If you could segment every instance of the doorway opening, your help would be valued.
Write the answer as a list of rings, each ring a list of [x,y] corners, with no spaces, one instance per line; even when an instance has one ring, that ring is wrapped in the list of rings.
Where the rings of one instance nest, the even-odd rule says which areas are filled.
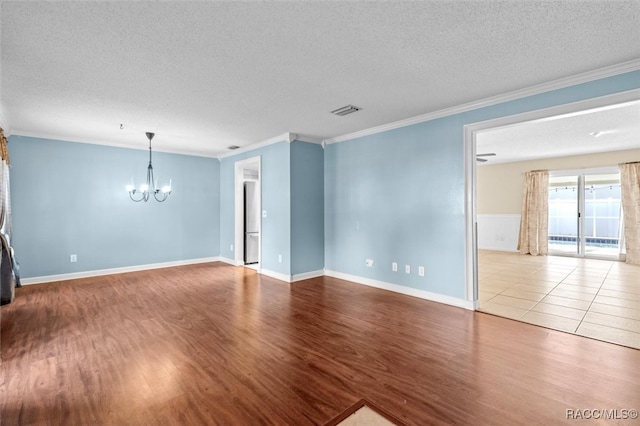
[[[261,228],[261,160],[259,156],[235,162],[235,235],[234,260],[237,265],[242,265],[260,271],[261,257],[261,243],[262,239]]]
[[[637,122],[637,112],[640,105],[640,89],[465,126],[466,251],[467,303],[484,312],[574,334],[639,348],[640,326],[629,319],[636,316],[639,290],[637,286],[638,266],[620,262],[624,245],[623,236],[623,218],[620,212],[620,187],[618,163],[628,161],[613,151],[634,150],[638,145],[627,145],[621,136],[628,135],[635,137],[640,133]],[[549,210],[549,256],[527,256],[518,254],[516,247],[520,215],[515,213],[522,201],[521,184],[510,185],[528,170],[550,169]],[[594,138],[604,135],[613,137],[608,139],[588,140],[583,144],[561,144],[535,134],[536,138],[523,145],[522,140],[530,137],[521,126],[544,124],[546,134],[568,140],[574,131],[563,133],[559,122],[564,118],[575,118],[572,123],[583,122],[586,127],[597,119],[600,125],[614,115],[621,119],[605,131],[583,130],[579,134]],[[539,159],[511,159],[502,165],[496,163],[506,156],[497,148],[475,144],[487,134],[504,130],[518,130],[521,137],[510,137],[509,141],[520,141],[515,150],[553,151],[556,145],[568,148],[565,152]],[[477,177],[479,169],[482,180],[481,200],[485,197],[478,215]],[[490,210],[500,200],[508,200],[509,211]],[[488,159],[476,170],[476,152],[497,154],[479,158]],[[607,151],[585,151],[585,145],[607,146]],[[623,117],[635,116],[629,127],[622,125]],[[496,248],[478,247],[481,241],[491,241]],[[601,157],[570,157],[602,152]],[[492,163],[496,165],[489,171],[483,167]],[[610,141],[622,144],[614,149]],[[502,197],[503,193],[515,194],[509,198]],[[491,190],[485,189],[487,181],[491,183]]]
[[[501,129],[514,128],[525,123],[537,124],[542,123],[552,123],[561,118],[569,118],[595,112],[603,112],[627,106],[638,105],[640,101],[640,89],[632,90],[548,108],[470,124],[464,126],[465,202],[465,258],[466,296],[467,306],[473,309],[478,309],[479,305],[478,296],[478,234],[477,196],[477,138],[480,133]],[[491,148],[483,147],[483,152],[493,153],[498,151]],[[535,144],[531,144],[527,148],[538,149],[541,141]],[[496,157],[502,157],[499,152]]]

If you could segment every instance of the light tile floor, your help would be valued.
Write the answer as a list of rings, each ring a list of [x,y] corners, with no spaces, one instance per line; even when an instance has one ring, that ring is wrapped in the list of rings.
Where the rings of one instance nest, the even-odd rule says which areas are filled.
[[[554,256],[532,256],[513,253],[479,250],[479,291],[480,311],[583,336],[640,349],[640,266],[613,261]]]

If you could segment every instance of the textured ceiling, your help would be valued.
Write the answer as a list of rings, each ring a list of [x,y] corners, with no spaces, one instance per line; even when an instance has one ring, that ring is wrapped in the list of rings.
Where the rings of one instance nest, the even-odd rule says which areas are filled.
[[[640,1],[547,2],[486,1],[360,2],[79,2],[1,1],[1,112],[12,133],[136,147],[146,146],[145,131],[155,131],[154,149],[217,155],[230,145],[246,146],[289,132],[323,140],[592,70],[640,58]],[[363,110],[342,118],[328,112],[351,102]]]
[[[478,153],[495,153],[496,157],[486,157],[489,161],[478,165],[482,165],[583,154],[587,154],[632,149],[640,149],[640,101],[611,108],[591,110],[578,114],[570,114],[540,121],[526,122],[511,126],[481,132],[476,135]]]

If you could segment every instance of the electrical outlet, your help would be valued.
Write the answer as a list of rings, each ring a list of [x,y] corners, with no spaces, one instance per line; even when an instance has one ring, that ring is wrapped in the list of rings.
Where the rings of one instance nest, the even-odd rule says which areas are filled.
[[[419,266],[418,269],[418,275],[423,277],[425,274],[425,268],[423,266]]]
[[[374,260],[372,259],[366,259],[365,263],[367,267],[372,267],[374,263]]]
[[[70,263],[74,263],[77,262],[77,255],[75,254],[71,254],[70,257]]]
[[[410,265],[405,265],[405,272],[406,274],[410,274],[411,273],[411,269]]]
[[[278,256],[278,262],[281,263],[282,263],[282,256],[280,253]]]
[[[395,262],[393,262],[392,265],[392,270],[393,272],[397,272],[398,270],[398,264]]]
[[[233,244],[231,244],[230,247],[230,251],[233,251],[234,249]]]
[[[265,210],[262,211],[262,216],[263,218],[267,218],[267,211]]]

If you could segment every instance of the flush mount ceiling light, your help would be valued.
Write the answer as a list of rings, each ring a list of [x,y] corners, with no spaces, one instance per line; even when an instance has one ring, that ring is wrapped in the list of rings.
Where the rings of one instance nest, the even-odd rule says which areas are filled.
[[[164,202],[171,193],[171,186],[172,182],[170,178],[169,184],[162,187],[163,188],[158,188],[158,180],[154,178],[152,162],[152,154],[151,141],[154,137],[154,133],[146,132],[146,135],[149,141],[149,163],[147,168],[146,183],[141,185],[139,189],[136,189],[132,177],[130,184],[125,187],[134,203],[142,201],[147,202],[150,198],[152,193],[157,202]]]
[[[332,111],[330,112],[333,114],[339,116],[344,116],[358,111],[362,109],[360,108],[349,104],[345,106]]]

